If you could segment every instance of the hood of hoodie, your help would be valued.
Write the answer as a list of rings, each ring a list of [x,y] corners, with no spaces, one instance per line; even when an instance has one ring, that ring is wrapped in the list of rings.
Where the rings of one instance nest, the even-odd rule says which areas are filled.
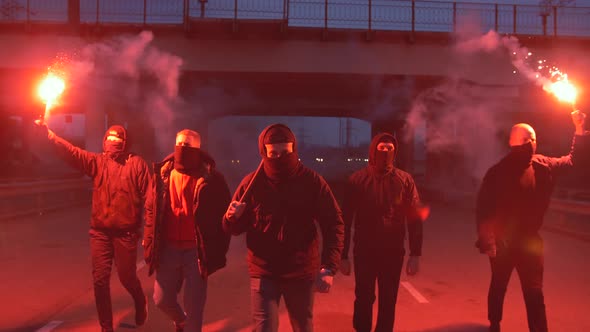
[[[374,136],[370,144],[369,151],[369,165],[375,167],[377,147],[380,142],[386,139],[391,141],[394,145],[395,148],[394,153],[394,166],[395,164],[395,158],[398,152],[398,142],[396,138],[392,134],[386,133],[381,133]]]
[[[109,128],[104,134],[102,141],[102,151],[110,154],[112,158],[117,159],[121,156],[126,155],[129,151],[129,138],[127,134],[127,130],[125,127],[118,125],[114,125],[109,127]],[[116,152],[109,150],[107,143],[107,136],[114,136],[119,138],[124,141],[122,141],[122,147],[118,148]]]
[[[289,132],[293,137],[293,153],[297,153],[297,143],[293,133],[292,132],[286,125],[280,124],[275,124],[267,126],[264,130],[263,128],[263,130],[259,136],[258,140],[259,152],[260,156],[264,158],[266,157],[266,151],[264,142],[267,134],[271,129],[280,128],[285,130]]]
[[[264,129],[259,136],[259,152],[263,160],[263,165],[264,173],[270,180],[275,182],[284,180],[294,175],[299,167],[300,163],[298,155],[295,135],[293,133],[285,124],[273,124]],[[265,144],[285,143],[289,142],[293,144],[293,152],[284,154],[277,158],[268,158],[266,151]]]

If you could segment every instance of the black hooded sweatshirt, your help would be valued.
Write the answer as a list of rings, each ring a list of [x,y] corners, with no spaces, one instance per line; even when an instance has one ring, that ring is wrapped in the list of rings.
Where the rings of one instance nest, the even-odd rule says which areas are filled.
[[[355,228],[354,243],[354,256],[403,255],[406,226],[409,234],[410,256],[421,256],[423,229],[423,225],[415,212],[420,202],[418,193],[412,176],[408,173],[394,167],[388,170],[380,171],[376,164],[377,144],[385,139],[394,143],[396,153],[399,145],[391,134],[383,133],[375,136],[371,143],[369,153],[369,165],[351,175],[349,181],[343,204],[343,212],[346,228],[345,243],[342,257],[346,260],[350,248],[351,230],[353,223]]]
[[[554,158],[538,154],[533,155],[523,164],[522,158],[511,152],[487,171],[478,193],[476,205],[476,216],[478,235],[478,246],[482,252],[487,251],[492,244],[510,245],[513,241],[537,235],[542,225],[544,216],[548,208],[555,183],[556,176],[563,171],[579,163],[582,156],[588,150],[590,142],[588,135],[576,135],[573,140],[570,153],[564,157]]]
[[[280,279],[303,279],[312,280],[322,267],[328,268],[335,273],[340,263],[344,234],[344,226],[341,211],[327,183],[320,175],[298,162],[294,172],[284,179],[272,180],[262,170],[253,184],[251,194],[245,199],[246,209],[243,215],[238,219],[229,221],[225,217],[223,223],[225,229],[235,235],[246,232],[250,276]],[[251,173],[242,180],[234,195],[233,200],[239,201],[255,173]],[[260,134],[259,141],[260,154],[264,157],[264,136],[274,125],[268,127]],[[323,251],[320,259],[318,233],[316,227],[316,221],[319,225],[322,233]],[[296,145],[294,141],[294,153],[296,153]]]
[[[124,141],[124,148],[115,160],[105,152],[101,153],[88,152],[73,145],[52,132],[48,130],[48,139],[57,149],[60,156],[92,179],[93,185],[91,217],[91,228],[99,230],[112,231],[138,231],[142,224],[144,204],[150,182],[150,174],[148,166],[144,159],[128,151],[129,144],[126,130],[120,126],[112,126],[105,134],[102,145],[113,128]]]

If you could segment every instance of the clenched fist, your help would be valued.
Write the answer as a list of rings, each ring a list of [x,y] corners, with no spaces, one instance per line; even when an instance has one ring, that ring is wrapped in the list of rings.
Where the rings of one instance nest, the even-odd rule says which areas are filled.
[[[237,201],[232,201],[228,207],[227,212],[226,210],[225,216],[228,220],[232,220],[240,218],[243,213],[244,213],[246,205],[246,203],[241,203]]]

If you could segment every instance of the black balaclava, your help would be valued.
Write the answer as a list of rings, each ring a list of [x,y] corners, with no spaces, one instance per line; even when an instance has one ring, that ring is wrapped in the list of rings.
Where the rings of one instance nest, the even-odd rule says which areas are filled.
[[[259,151],[263,159],[263,166],[265,174],[272,180],[278,180],[285,179],[293,175],[296,171],[300,163],[296,148],[296,140],[294,135],[290,129],[286,125],[280,124],[275,124],[269,126],[262,131],[259,137]],[[267,157],[265,144],[275,144],[278,143],[293,143],[293,152],[284,154],[278,158],[271,158]]]
[[[392,135],[388,133],[380,133],[373,138],[370,145],[369,156],[369,164],[373,170],[379,173],[385,173],[393,170],[394,166],[394,161],[396,153],[397,153],[398,145],[396,138]],[[395,149],[392,151],[378,151],[377,148],[378,144],[383,142],[389,142],[394,144]]]
[[[202,152],[200,148],[191,147],[187,146],[180,146],[176,145],[174,152],[174,168],[178,171],[182,173],[189,174],[194,174],[199,172],[202,166],[203,161],[203,157]]]
[[[119,125],[112,125],[106,132],[104,136],[103,143],[103,150],[111,159],[116,160],[118,159],[126,153],[128,147],[127,140],[128,142],[127,132],[125,128]],[[114,136],[118,138],[122,139],[122,141],[113,141],[107,140],[107,136]]]
[[[534,152],[533,143],[529,142],[521,145],[511,146],[511,150],[509,155],[511,160],[517,165],[520,166],[525,167],[531,164],[532,158]]]

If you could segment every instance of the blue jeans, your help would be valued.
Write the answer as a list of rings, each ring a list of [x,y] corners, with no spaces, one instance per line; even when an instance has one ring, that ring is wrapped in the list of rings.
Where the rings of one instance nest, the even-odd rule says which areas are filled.
[[[276,280],[264,278],[251,278],[251,304],[254,327],[253,331],[258,332],[277,332],[279,327],[278,312],[280,298],[283,297],[289,316],[292,328],[294,332],[313,332],[313,314],[314,282],[310,280]]]
[[[200,274],[197,258],[197,249],[179,249],[171,247],[163,247],[160,256],[159,266],[156,272],[156,277],[154,289],[154,301],[158,308],[164,312],[171,319],[177,323],[185,322],[185,331],[189,331],[193,332],[202,330],[204,308],[206,300],[207,284],[207,280],[202,278]],[[184,282],[184,311],[179,304],[177,298],[182,286]]]

